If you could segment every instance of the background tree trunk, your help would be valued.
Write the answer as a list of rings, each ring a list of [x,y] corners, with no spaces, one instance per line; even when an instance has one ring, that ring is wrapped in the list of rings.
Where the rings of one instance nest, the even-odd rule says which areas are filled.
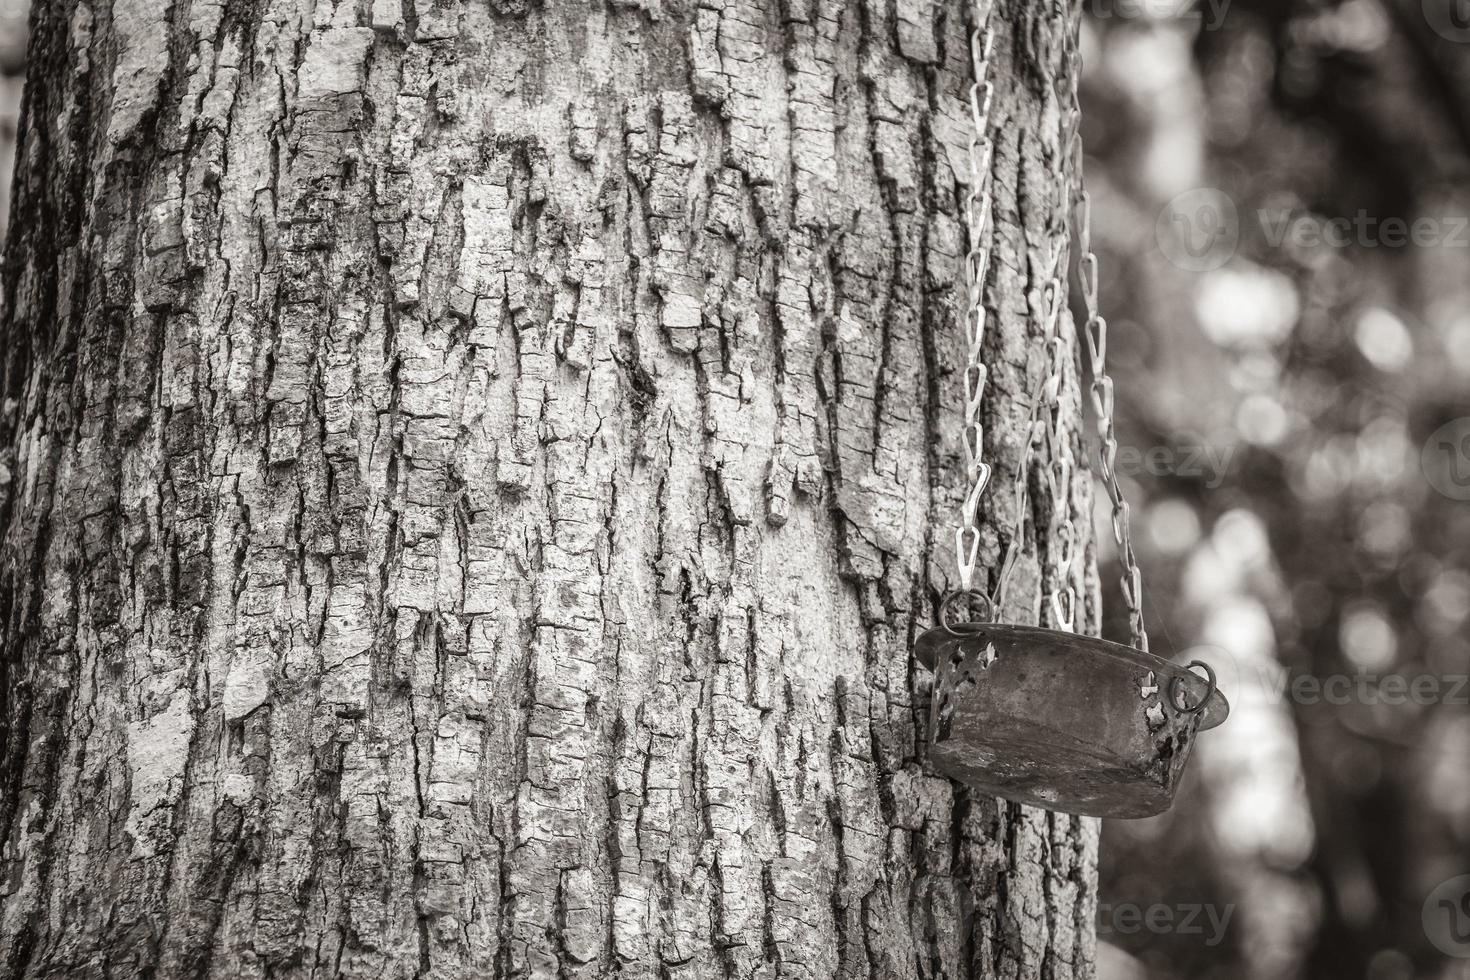
[[[1082,977],[1091,975],[1096,824],[980,799],[922,771],[919,721],[927,695],[908,649],[947,580],[960,457],[959,200],[967,174],[968,8],[952,0],[641,0],[374,0],[39,2],[6,271],[0,473],[0,618],[4,630],[3,977]],[[1058,232],[1059,143],[1076,12],[1018,0],[997,10],[996,208],[987,440],[1003,488],[1016,464],[1047,250]],[[1017,575],[1009,617],[1034,622],[1050,556],[1043,518]],[[991,490],[986,550],[992,563],[1019,519],[1006,492]],[[1060,504],[1090,527],[1085,472]],[[1063,394],[1074,431],[1079,405],[1075,373]]]

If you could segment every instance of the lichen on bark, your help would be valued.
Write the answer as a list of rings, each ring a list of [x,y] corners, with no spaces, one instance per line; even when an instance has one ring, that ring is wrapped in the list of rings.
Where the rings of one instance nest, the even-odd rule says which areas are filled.
[[[907,650],[950,578],[947,523],[959,497],[961,197],[967,184],[969,8],[951,0],[500,2],[435,0],[38,3],[0,325],[0,596],[5,730],[0,816],[0,977],[1089,977],[1096,825],[973,796],[923,769],[920,736],[927,689]],[[1077,12],[1016,0],[996,10],[996,231],[986,428],[999,486],[1016,471],[1045,260],[1058,233],[1061,115]],[[982,552],[990,566],[1013,533],[1029,542],[1006,615],[1033,620],[1052,555],[1045,527],[993,493]],[[1082,474],[1063,500],[1035,504],[1091,513]],[[1075,374],[1062,393],[1074,440],[1079,412]]]

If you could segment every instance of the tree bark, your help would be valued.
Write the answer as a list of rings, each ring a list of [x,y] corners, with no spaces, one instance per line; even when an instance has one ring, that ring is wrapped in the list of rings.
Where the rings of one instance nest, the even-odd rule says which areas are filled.
[[[37,0],[0,330],[0,626],[5,644],[0,977],[604,977],[1089,977],[1092,972],[1096,823],[973,797],[921,765],[926,679],[908,653],[951,575],[951,518],[961,494],[961,199],[968,180],[969,8],[954,0],[610,0],[376,0],[334,5],[326,0]],[[1061,137],[1077,12],[1013,0],[996,10],[996,256],[990,274],[986,451],[996,466],[983,553],[992,566],[1020,520],[1011,498],[1048,251],[1057,234]],[[1053,556],[1045,531],[1054,505],[1091,527],[1086,473],[1056,502],[1036,493],[1008,618],[1034,622]],[[1075,371],[1062,396],[1074,439],[1080,411]],[[1096,623],[1096,588],[1089,570],[1083,623]]]

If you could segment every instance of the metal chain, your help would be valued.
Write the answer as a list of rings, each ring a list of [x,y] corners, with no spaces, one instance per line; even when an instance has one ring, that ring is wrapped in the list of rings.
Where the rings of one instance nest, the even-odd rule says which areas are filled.
[[[1065,251],[1071,236],[1066,214],[1078,210],[1079,273],[1087,316],[1083,333],[1092,375],[1090,395],[1098,420],[1100,473],[1112,507],[1112,528],[1123,568],[1122,589],[1129,615],[1132,646],[1147,652],[1148,640],[1143,620],[1141,572],[1132,542],[1129,510],[1115,468],[1117,451],[1113,382],[1106,372],[1107,322],[1098,311],[1098,260],[1091,244],[1091,201],[1084,184],[1080,115],[1080,55],[1073,50],[1069,66],[1071,104],[1060,145],[1069,149],[1059,154],[1057,182],[1061,199],[1050,273],[1043,287],[1045,372],[1030,396],[1024,443],[1013,483],[1016,523],[1002,559],[991,604],[996,614],[1002,609],[1007,586],[1023,548],[1029,470],[1036,442],[1045,442],[1051,462],[1045,476],[1053,509],[1048,539],[1056,544],[1061,556],[1048,599],[1051,620],[1059,629],[1074,630],[1078,603],[1074,579],[1080,548],[1069,501],[1075,463],[1060,402],[1066,371],[1072,360],[1071,338],[1061,330],[1061,316],[1067,293],[1063,276]],[[988,131],[994,87],[988,76],[994,35],[990,23],[991,3],[977,3],[970,44],[974,80],[969,91],[973,128],[970,144],[971,183],[965,209],[969,246],[965,259],[967,361],[964,372],[965,416],[963,439],[969,490],[962,503],[955,539],[960,592],[972,592],[981,540],[977,508],[993,471],[983,457],[984,432],[980,409],[989,372],[981,357],[988,317],[982,298],[990,261],[991,175],[993,144]],[[1076,184],[1066,172],[1070,156]]]
[[[1009,580],[1024,549],[1024,535],[1028,496],[1029,472],[1036,444],[1050,439],[1048,422],[1043,416],[1043,411],[1055,406],[1057,394],[1061,387],[1064,362],[1051,361],[1038,379],[1028,397],[1028,414],[1024,432],[1024,440],[1013,483],[1014,506],[1016,523],[1001,564],[993,601],[997,615],[1003,607]],[[1061,336],[1059,327],[1066,294],[1062,277],[1062,244],[1054,245],[1049,274],[1042,291],[1045,349],[1052,350]]]
[[[1046,377],[1042,392],[1042,406],[1049,414],[1048,424],[1043,425],[1037,434],[1046,447],[1049,464],[1043,475],[1051,507],[1047,541],[1061,557],[1052,573],[1052,587],[1045,597],[1051,626],[1070,632],[1074,630],[1078,595],[1072,581],[1077,552],[1075,527],[1071,511],[1071,487],[1075,463],[1062,402],[1063,388],[1073,360],[1072,332],[1062,330],[1062,318],[1068,294],[1065,280],[1071,232],[1070,222],[1072,183],[1070,146],[1075,135],[1076,118],[1064,115],[1058,137],[1053,177],[1057,198],[1054,219],[1051,271],[1043,292],[1046,315],[1042,346],[1046,359]]]
[[[979,501],[989,481],[992,467],[983,460],[983,431],[981,404],[989,372],[982,359],[982,348],[988,319],[982,296],[990,262],[991,172],[993,144],[989,134],[989,117],[994,88],[989,78],[989,60],[994,38],[990,23],[991,3],[977,3],[970,41],[973,76],[969,97],[973,126],[970,144],[971,183],[965,209],[969,246],[964,264],[967,301],[965,332],[968,350],[964,372],[965,416],[963,439],[969,490],[963,501],[956,531],[956,557],[961,591],[971,592],[981,539],[978,518]]]
[[[1045,476],[1052,508],[1048,540],[1060,555],[1053,577],[1054,588],[1047,595],[1052,625],[1069,632],[1074,631],[1078,592],[1073,585],[1074,565],[1077,555],[1075,527],[1071,511],[1071,488],[1075,463],[1061,398],[1066,371],[1073,361],[1071,335],[1060,330],[1060,308],[1052,319],[1053,325],[1047,338],[1048,376],[1044,396],[1046,408],[1051,412],[1050,423],[1043,432],[1050,463]],[[1058,282],[1054,295],[1065,296],[1065,291]]]
[[[1084,184],[1080,118],[1080,55],[1073,51],[1069,68],[1071,105],[1060,144],[1070,150],[1059,155],[1057,181],[1060,197],[1058,236],[1043,293],[1045,370],[1030,396],[1022,450],[1012,487],[1016,523],[1001,562],[991,606],[998,615],[1003,606],[1007,587],[1023,548],[1029,470],[1036,442],[1045,443],[1050,461],[1045,477],[1053,509],[1048,538],[1061,554],[1048,600],[1051,621],[1060,629],[1074,630],[1078,603],[1074,579],[1080,550],[1069,500],[1075,461],[1067,435],[1061,397],[1067,368],[1072,360],[1071,337],[1060,328],[1065,299],[1064,260],[1071,230],[1064,215],[1079,207],[1078,238],[1079,270],[1087,316],[1084,337],[1093,379],[1089,390],[1098,421],[1100,472],[1112,506],[1112,526],[1124,571],[1121,585],[1129,613],[1132,646],[1147,651],[1148,641],[1143,621],[1141,573],[1131,539],[1129,506],[1123,495],[1115,467],[1117,450],[1112,379],[1106,373],[1107,322],[1098,312],[1098,260],[1091,244],[1091,206]],[[990,243],[992,142],[988,127],[994,88],[988,71],[994,36],[988,3],[982,13],[978,4],[970,44],[974,79],[969,91],[973,128],[970,145],[971,180],[966,212],[969,247],[964,264],[967,295],[964,446],[969,490],[963,501],[956,533],[956,557],[961,591],[972,591],[980,543],[978,505],[993,471],[983,457],[984,435],[980,409],[989,373],[981,354],[989,318],[982,299],[991,255]],[[1076,184],[1065,171],[1071,161]]]
[[[1118,447],[1115,430],[1113,381],[1106,371],[1107,321],[1099,314],[1098,293],[1098,260],[1091,243],[1091,202],[1083,178],[1083,150],[1080,128],[1074,124],[1080,117],[1079,91],[1081,70],[1080,54],[1073,52],[1071,65],[1073,134],[1071,142],[1077,181],[1074,207],[1078,209],[1078,229],[1079,279],[1083,293],[1087,319],[1083,333],[1092,376],[1090,395],[1097,418],[1097,429],[1101,442],[1099,449],[1100,474],[1112,507],[1111,523],[1123,570],[1122,590],[1129,617],[1131,645],[1142,651],[1148,651],[1148,640],[1143,615],[1142,577],[1131,536],[1129,503],[1124,498],[1115,465]]]
[[[991,174],[993,143],[989,135],[989,117],[994,87],[988,76],[993,37],[989,3],[983,13],[977,8],[970,44],[974,79],[969,91],[973,126],[970,145],[972,176],[966,211],[969,250],[965,260],[967,361],[964,375],[965,409],[964,443],[969,491],[963,502],[956,534],[956,553],[961,592],[972,591],[980,541],[978,506],[993,470],[983,458],[983,427],[980,408],[989,371],[981,356],[988,315],[983,303],[983,289],[990,262]],[[1049,277],[1043,292],[1043,313],[1047,326],[1047,349],[1052,355],[1047,370],[1030,395],[1023,444],[1012,487],[1016,523],[1002,559],[990,603],[997,615],[1003,607],[1007,587],[1023,549],[1029,470],[1036,442],[1050,438],[1040,411],[1049,405],[1053,410],[1052,429],[1061,425],[1056,402],[1068,350],[1058,328],[1065,295],[1062,260],[1066,235],[1063,227],[1062,243],[1055,246]],[[1063,189],[1060,213],[1066,214],[1067,191]]]

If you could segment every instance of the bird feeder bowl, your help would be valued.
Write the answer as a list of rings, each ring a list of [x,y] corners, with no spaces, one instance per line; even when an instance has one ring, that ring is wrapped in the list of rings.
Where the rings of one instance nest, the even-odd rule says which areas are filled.
[[[935,676],[928,726],[928,757],[934,769],[979,791],[1052,810],[1100,817],[1139,818],[1168,810],[1198,733],[1224,722],[1230,709],[1208,666],[1198,662],[1185,667],[1115,642],[1053,629],[986,622],[968,622],[931,628],[916,640],[915,655]],[[1195,665],[1207,670],[1208,678],[1192,672]]]

